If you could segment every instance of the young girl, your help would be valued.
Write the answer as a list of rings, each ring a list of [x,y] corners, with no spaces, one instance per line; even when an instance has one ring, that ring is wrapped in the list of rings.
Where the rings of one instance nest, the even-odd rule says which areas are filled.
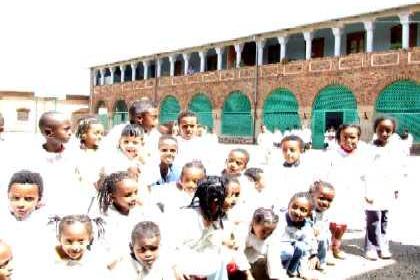
[[[46,268],[51,274],[52,279],[73,279],[77,277],[81,279],[107,279],[108,273],[105,262],[97,250],[101,248],[95,247],[96,254],[92,249],[94,238],[93,222],[97,227],[98,238],[100,238],[104,232],[102,218],[92,219],[85,215],[69,215],[61,218],[57,216],[51,218],[51,223],[58,223],[57,228],[57,243],[54,248],[53,253],[54,262],[46,264]]]
[[[402,165],[404,161],[404,156],[399,148],[389,141],[396,130],[396,124],[394,120],[388,117],[380,117],[374,121],[374,128],[377,138],[371,145],[372,159],[366,177],[365,207],[366,211],[366,226],[365,253],[367,259],[376,260],[379,252],[379,256],[384,259],[391,259],[391,253],[389,249],[388,237],[387,235],[389,219],[389,211],[393,204],[393,200],[398,197],[398,188],[399,184],[402,180]]]
[[[194,279],[198,278],[213,279],[227,279],[226,269],[221,252],[222,240],[223,234],[222,230],[223,224],[221,220],[223,213],[223,204],[225,197],[225,190],[220,177],[214,176],[209,176],[198,183],[198,187],[191,204],[188,208],[181,210],[176,221],[171,228],[176,228],[173,252],[176,257],[174,268],[178,279],[190,278]]]
[[[329,214],[328,211],[335,196],[335,189],[330,183],[322,181],[317,181],[310,187],[310,192],[315,206],[312,212],[312,218],[313,226],[318,244],[318,255],[319,263],[316,268],[319,270],[324,270],[327,262],[327,253],[329,252],[331,235],[329,228],[330,228]]]
[[[270,256],[279,256],[288,275],[292,277],[299,276],[304,279],[312,279],[313,274],[311,268],[314,267],[317,262],[317,249],[318,245],[316,241],[312,224],[309,219],[313,208],[313,203],[310,194],[306,192],[295,193],[290,200],[287,211],[285,214],[285,226],[279,229],[280,231],[279,246],[273,246],[271,253],[275,253]],[[273,265],[274,269],[280,265]]]
[[[124,250],[127,240],[129,240],[131,230],[139,221],[146,220],[151,220],[156,222],[160,222],[159,209],[154,205],[146,203],[142,198],[138,196],[138,183],[128,171],[122,171],[121,172],[113,173],[105,178],[100,187],[98,196],[100,212],[107,225],[107,234],[105,238],[110,247],[109,249],[113,255],[114,260],[118,260],[124,254]]]
[[[113,272],[114,279],[150,280],[161,279],[168,280],[175,279],[175,275],[170,264],[162,251],[161,244],[161,233],[158,225],[150,221],[144,221],[137,224],[134,228],[131,234],[131,241],[129,245],[130,255],[125,257],[122,262],[118,263]]]
[[[334,206],[331,211],[332,250],[335,258],[342,259],[346,257],[344,252],[341,249],[341,240],[347,228],[354,230],[362,230],[364,226],[363,220],[363,195],[365,180],[365,173],[368,168],[368,152],[366,148],[360,140],[361,132],[360,126],[355,124],[341,124],[338,129],[336,138],[338,143],[335,148],[329,150],[326,157],[327,161],[327,170],[325,180],[335,186],[336,193]],[[351,215],[346,215],[347,209],[352,209]]]

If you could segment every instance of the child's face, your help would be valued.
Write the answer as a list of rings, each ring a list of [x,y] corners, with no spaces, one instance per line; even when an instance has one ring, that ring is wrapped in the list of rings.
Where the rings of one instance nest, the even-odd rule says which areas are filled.
[[[227,194],[226,194],[223,207],[225,211],[226,211],[233,208],[236,204],[240,196],[240,186],[238,183],[234,182],[230,182],[227,186]]]
[[[352,151],[356,149],[357,149],[357,145],[359,140],[358,129],[354,127],[349,127],[345,129],[343,129],[340,133],[340,140],[339,138],[340,145],[344,150],[348,151]]]
[[[181,119],[180,122],[179,126],[180,126],[181,137],[187,140],[189,140],[193,138],[197,135],[197,118],[192,116],[186,116]]]
[[[264,240],[270,236],[276,227],[276,224],[259,224],[253,223],[252,227],[254,235],[260,240]]]
[[[80,260],[87,248],[92,238],[91,234],[88,230],[85,224],[80,222],[76,222],[72,224],[68,224],[64,226],[60,235],[59,240],[62,251],[68,259],[75,260]]]
[[[141,114],[141,119],[140,124],[145,130],[149,131],[157,126],[158,120],[158,113],[157,109],[153,108],[154,109],[150,109],[146,112]]]
[[[183,172],[182,173],[180,181],[180,185],[182,186],[183,191],[187,192],[188,194],[193,195],[195,192],[197,188],[198,181],[202,179],[204,177],[204,173],[202,169],[194,167],[190,167],[192,168],[184,168]]]
[[[310,215],[311,209],[311,204],[309,200],[307,198],[303,197],[297,197],[290,202],[288,208],[288,214],[290,218],[293,222],[301,222]]]
[[[174,141],[170,139],[166,139],[162,141],[161,141],[159,145],[160,157],[161,162],[166,164],[167,165],[172,164],[174,160],[177,153],[177,143]]]
[[[85,138],[83,138],[85,145],[88,149],[97,149],[99,146],[99,144],[102,139],[104,135],[104,128],[102,124],[91,124],[85,135],[82,136]]]
[[[262,191],[265,187],[266,183],[265,182],[265,178],[263,172],[262,174],[261,172],[260,177],[255,183],[255,187],[257,190],[258,191]]]
[[[294,164],[295,163],[299,160],[301,153],[301,148],[299,143],[300,142],[291,140],[292,141],[285,141],[282,145],[282,150],[283,156],[286,162],[290,164]]]
[[[226,170],[229,175],[240,175],[242,171],[246,169],[248,159],[246,155],[243,153],[239,151],[233,151],[229,153],[228,158],[226,164]]]
[[[36,208],[39,204],[40,200],[39,189],[37,185],[33,184],[26,184],[14,183],[11,187],[8,194],[9,200],[9,206],[12,213],[18,220],[25,220]]]
[[[136,259],[141,263],[148,268],[151,268],[153,264],[157,259],[159,255],[159,252],[160,238],[156,236],[152,238],[145,238],[136,240],[134,244],[133,245],[133,252],[135,256]]]
[[[127,212],[136,206],[138,197],[138,187],[137,183],[134,179],[128,178],[126,178],[116,184],[116,190],[114,194],[112,194],[112,197],[113,203],[119,207],[121,211],[126,212]]]
[[[376,131],[377,138],[381,143],[386,144],[393,133],[395,128],[393,123],[391,120],[385,119],[386,120],[382,120],[377,126]]]
[[[72,132],[71,129],[71,122],[68,120],[65,120],[61,121],[52,127],[52,132],[49,136],[50,139],[55,141],[61,144],[67,143],[70,140]]]
[[[323,212],[329,209],[332,202],[335,196],[335,191],[332,189],[327,187],[321,186],[314,192],[313,196],[316,210],[320,212]]]
[[[0,243],[0,279],[3,280],[7,280],[11,279],[13,269],[12,262],[12,253],[10,249],[10,247],[3,243]]]
[[[143,144],[143,138],[141,137],[126,136],[122,136],[119,142],[119,146],[121,150],[128,158],[133,159],[137,158],[139,156],[139,152]]]

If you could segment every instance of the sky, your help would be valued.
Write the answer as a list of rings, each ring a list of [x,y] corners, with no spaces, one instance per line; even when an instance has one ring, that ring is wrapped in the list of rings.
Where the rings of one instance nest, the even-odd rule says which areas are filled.
[[[70,1],[60,0],[1,0],[0,5],[0,91],[34,91],[37,96],[62,96],[68,94],[76,94],[89,95],[89,67],[142,56],[215,42],[326,20],[407,4],[419,3],[419,1],[403,0],[354,0],[350,1],[336,0],[295,0],[291,1],[277,0],[214,0],[210,1],[198,0],[194,1],[178,0],[76,0]]]

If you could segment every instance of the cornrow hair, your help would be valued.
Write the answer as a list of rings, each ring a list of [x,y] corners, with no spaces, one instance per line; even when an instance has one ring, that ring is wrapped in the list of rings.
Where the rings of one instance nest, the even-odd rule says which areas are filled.
[[[361,129],[360,125],[356,124],[349,124],[345,123],[347,124],[341,124],[337,130],[336,133],[335,138],[336,136],[336,141],[339,142],[340,140],[340,136],[342,131],[348,128],[353,128],[357,129],[358,133],[358,136],[360,139],[361,135]]]
[[[238,152],[244,154],[246,158],[246,163],[247,165],[250,159],[250,155],[249,153],[246,149],[240,148],[234,148],[236,149],[232,149],[229,153],[230,154],[234,152]]]
[[[43,195],[43,180],[40,174],[38,173],[32,172],[28,170],[22,170],[13,174],[9,182],[8,188],[8,192],[10,192],[10,190],[13,184],[32,184],[38,186],[39,200],[41,200]]]
[[[186,169],[191,168],[196,168],[202,170],[203,172],[204,178],[206,175],[206,169],[202,162],[198,160],[194,160],[194,161],[186,163],[183,167],[181,171],[180,177],[182,178],[183,175]]]
[[[336,191],[335,190],[334,186],[330,183],[322,180],[318,180],[314,182],[313,183],[309,189],[309,193],[312,194],[319,190],[322,187],[328,188],[334,191]]]
[[[144,135],[144,130],[141,126],[134,124],[127,124],[123,129],[121,133],[121,137],[143,137]]]
[[[133,246],[136,240],[148,239],[152,238],[157,237],[160,239],[161,235],[159,227],[157,224],[151,221],[142,221],[135,225],[135,226],[132,231],[131,236],[131,243]]]
[[[195,117],[197,120],[198,123],[198,119],[197,114],[191,111],[185,111],[180,113],[179,114],[177,120],[178,121],[178,125],[180,125],[181,120],[186,117]]]
[[[308,192],[297,192],[299,193],[295,193],[291,198],[289,202],[289,206],[290,204],[293,200],[294,200],[298,198],[305,198],[309,201],[311,210],[313,207],[313,203],[314,205],[313,200],[311,194]]]
[[[121,172],[116,172],[109,175],[105,177],[103,181],[99,184],[98,197],[100,212],[104,214],[107,214],[109,206],[113,203],[112,196],[116,191],[116,187],[117,183],[122,181],[123,180],[128,178],[132,178],[132,176],[130,176],[129,172],[125,171],[119,171]]]
[[[274,213],[273,209],[261,207],[255,210],[253,215],[252,222],[259,225],[274,225],[278,223],[279,219],[278,215]]]
[[[198,182],[198,186],[190,205],[187,207],[194,208],[199,208],[202,214],[206,220],[211,221],[215,221],[219,220],[220,226],[223,228],[222,218],[224,214],[223,213],[223,206],[225,198],[225,187],[222,178],[219,176],[208,176]]]
[[[253,182],[258,182],[261,178],[261,174],[264,173],[262,169],[260,168],[249,168],[245,171],[244,175],[251,179],[252,179]]]
[[[83,145],[85,141],[86,140],[82,139],[83,135],[87,133],[90,128],[92,124],[98,124],[100,123],[98,119],[94,116],[87,116],[85,117],[80,119],[78,123],[78,125],[75,136],[80,139],[80,143]]]
[[[56,226],[57,238],[60,238],[65,226],[74,224],[78,222],[83,224],[86,228],[93,241],[93,223],[95,223],[97,227],[98,231],[97,236],[99,238],[103,236],[105,232],[104,225],[105,223],[103,219],[99,217],[91,219],[88,215],[69,215],[61,217],[56,215],[49,218],[48,224],[55,224]]]
[[[290,135],[285,137],[281,140],[279,147],[280,146],[281,148],[283,144],[288,141],[295,141],[299,143],[299,148],[302,153],[305,145],[303,141],[299,136],[294,135]]]

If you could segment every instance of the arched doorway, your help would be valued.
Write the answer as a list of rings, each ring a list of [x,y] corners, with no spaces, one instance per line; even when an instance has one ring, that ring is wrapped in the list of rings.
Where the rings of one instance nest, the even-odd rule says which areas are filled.
[[[213,127],[212,105],[210,99],[205,95],[201,93],[197,93],[191,100],[188,107],[189,111],[191,111],[197,114],[198,118],[198,122],[202,125],[207,126],[207,127],[210,131]]]
[[[164,98],[161,102],[160,108],[159,119],[160,124],[163,124],[169,121],[176,120],[181,109],[178,100],[173,96],[169,95]]]
[[[375,108],[376,114],[386,114],[392,116],[397,122],[397,131],[400,132],[407,128],[411,134],[412,134],[415,142],[420,142],[420,85],[414,81],[410,80],[401,80],[393,83],[387,86],[379,95],[375,103]]]
[[[124,100],[118,100],[115,105],[114,107],[113,122],[113,126],[123,123],[127,122],[128,120],[128,111],[127,106]]]
[[[340,124],[345,123],[359,123],[359,119],[357,109],[357,102],[355,97],[351,91],[344,85],[330,85],[321,90],[316,97],[312,109],[312,143],[314,148],[323,148],[325,130],[330,127],[337,129]]]
[[[251,113],[251,103],[246,95],[239,91],[236,91],[229,94],[223,105],[222,120],[222,134],[228,136],[252,136],[253,132],[253,121]]]
[[[97,103],[96,109],[95,111],[98,116],[98,119],[103,126],[106,131],[109,127],[108,110],[104,101],[102,100]]]
[[[276,127],[282,131],[287,129],[300,128],[301,126],[300,118],[298,112],[299,106],[296,98],[294,94],[290,91],[286,89],[280,88],[271,92],[269,96],[265,100],[263,108],[263,121],[267,128],[273,132]]]

